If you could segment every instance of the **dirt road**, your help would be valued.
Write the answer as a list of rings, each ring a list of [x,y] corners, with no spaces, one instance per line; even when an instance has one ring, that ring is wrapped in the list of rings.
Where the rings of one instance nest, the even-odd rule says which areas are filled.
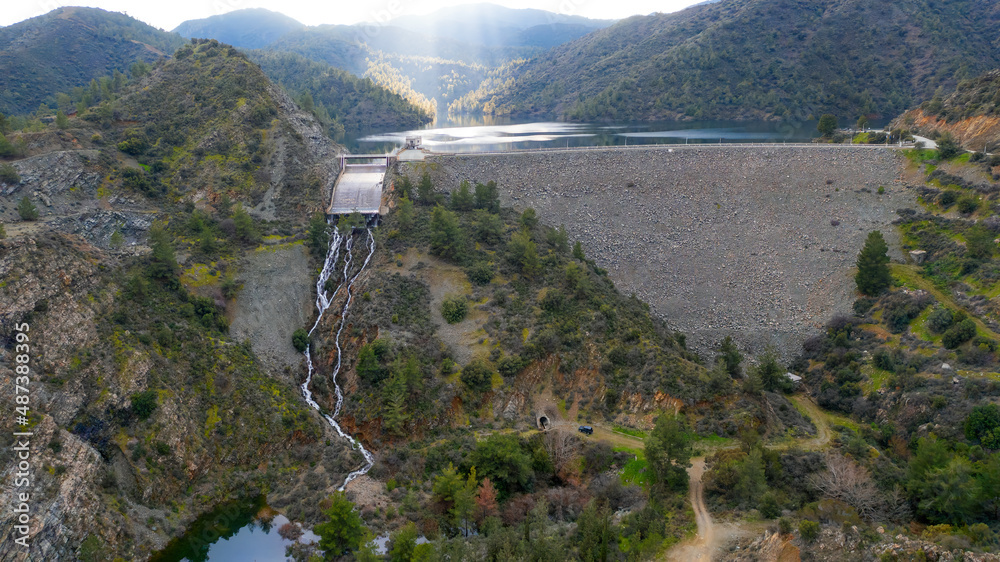
[[[697,536],[682,542],[667,552],[665,559],[678,562],[710,562],[716,558],[716,553],[734,539],[759,532],[758,526],[741,522],[718,524],[713,522],[704,500],[702,477],[705,471],[705,457],[692,459],[692,466],[688,469],[689,479],[689,496],[696,519],[698,531]],[[818,450],[826,447],[832,437],[828,417],[810,397],[797,395],[788,397],[799,406],[812,420],[817,429],[816,437],[799,439],[795,444],[806,450]]]

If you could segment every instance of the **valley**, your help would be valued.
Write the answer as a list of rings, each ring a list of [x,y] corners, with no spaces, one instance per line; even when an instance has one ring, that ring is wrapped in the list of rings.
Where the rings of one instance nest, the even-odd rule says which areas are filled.
[[[254,9],[172,6],[174,33],[120,12],[68,6],[0,28],[0,385],[10,390],[0,431],[23,441],[0,449],[0,561],[303,562],[571,561],[1000,561],[1000,156],[995,155],[999,52],[993,40],[1000,11],[985,0],[874,2],[867,0],[718,0],[667,13],[637,14],[634,5],[575,5],[559,12],[483,4],[381,12],[377,22],[351,21],[352,6],[279,14],[267,1]]]

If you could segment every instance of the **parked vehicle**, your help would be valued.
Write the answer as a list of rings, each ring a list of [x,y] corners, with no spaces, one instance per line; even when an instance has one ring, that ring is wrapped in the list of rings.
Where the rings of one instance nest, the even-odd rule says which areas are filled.
[[[580,426],[578,429],[579,432],[591,435],[593,434],[593,428],[590,426]]]

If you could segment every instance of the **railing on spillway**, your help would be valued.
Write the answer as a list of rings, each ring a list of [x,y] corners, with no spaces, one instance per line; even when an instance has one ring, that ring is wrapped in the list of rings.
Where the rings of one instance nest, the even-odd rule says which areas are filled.
[[[368,155],[349,155],[345,154],[340,156],[340,172],[336,180],[330,203],[327,209],[327,215],[342,215],[356,212],[366,215],[381,214],[383,187],[389,167],[394,160],[393,154]]]

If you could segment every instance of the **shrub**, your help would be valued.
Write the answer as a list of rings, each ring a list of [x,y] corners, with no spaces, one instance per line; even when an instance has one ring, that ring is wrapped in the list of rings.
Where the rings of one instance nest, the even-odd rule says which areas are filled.
[[[39,213],[36,206],[32,204],[28,197],[24,196],[20,201],[17,206],[18,213],[22,220],[27,221],[33,221],[38,219]]]
[[[304,352],[310,343],[309,333],[304,329],[299,327],[292,335],[292,343],[296,350],[300,352]]]
[[[759,511],[764,518],[771,519],[778,517],[781,513],[781,509],[773,492],[768,490],[762,497],[758,507]]]
[[[488,362],[481,359],[477,359],[472,361],[463,368],[460,377],[463,383],[471,390],[478,392],[484,392],[491,389],[492,383],[493,370]]]
[[[818,522],[806,520],[803,520],[799,525],[799,531],[802,538],[807,542],[813,542],[819,535],[820,526]]]
[[[493,268],[489,262],[479,261],[466,269],[466,273],[470,281],[478,285],[487,285],[492,281],[494,274]]]
[[[10,164],[0,165],[0,182],[11,184],[16,184],[20,183],[21,179],[16,169]]]
[[[938,334],[942,333],[952,325],[953,321],[953,315],[950,309],[944,308],[937,308],[928,315],[926,323],[927,327],[933,332]]]
[[[957,203],[959,212],[965,214],[970,214],[976,211],[979,205],[979,202],[977,197],[971,194],[967,194],[958,198]]]
[[[778,522],[779,529],[780,533],[785,534],[790,534],[793,529],[791,521],[786,517],[781,517]]]
[[[133,411],[139,419],[144,420],[148,419],[156,408],[158,396],[155,390],[147,390],[147,391],[136,393],[131,395],[131,406]]]
[[[938,199],[938,203],[942,208],[946,209],[955,203],[959,196],[957,191],[953,190],[945,190],[939,195]]]
[[[468,303],[465,295],[454,295],[446,298],[441,305],[441,313],[443,318],[450,324],[454,324],[460,322],[465,319],[468,313]]]
[[[946,331],[942,338],[942,343],[946,348],[953,349],[972,338],[976,335],[976,326],[972,319],[967,318],[957,323]]]

